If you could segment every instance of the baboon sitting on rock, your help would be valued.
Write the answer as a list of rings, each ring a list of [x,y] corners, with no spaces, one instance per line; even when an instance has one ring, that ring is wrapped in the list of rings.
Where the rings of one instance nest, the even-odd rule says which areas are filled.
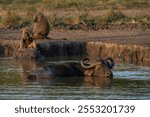
[[[34,14],[33,19],[33,25],[32,29],[33,37],[36,39],[48,39],[47,35],[48,35],[50,30],[50,26],[48,20],[42,13],[38,12]]]
[[[22,56],[25,58],[29,56],[29,57],[36,56],[33,58],[40,59],[38,58],[43,58],[43,57],[38,49],[37,49],[35,41],[37,39],[48,39],[47,35],[48,35],[50,30],[50,26],[46,17],[41,13],[35,13],[35,15],[33,17],[33,23],[31,27],[27,27],[24,29],[23,29],[21,38],[20,43],[20,47],[18,52],[19,53],[15,55],[19,58],[22,58]]]
[[[44,59],[44,57],[37,48],[35,41],[35,40],[32,36],[32,29],[29,27],[28,27],[24,29],[23,28],[22,35],[20,42],[20,46],[19,51],[16,51],[14,55],[15,58],[20,59],[33,59],[40,60]]]
[[[27,48],[36,48],[36,45],[33,37],[32,36],[32,29],[28,27],[24,29],[23,28],[22,35],[20,42],[20,49]]]
[[[41,13],[37,12],[33,17],[33,23],[31,27],[26,27],[28,28],[23,29],[22,35],[20,43],[20,49],[25,48],[36,48],[36,45],[34,40],[37,39],[50,39],[46,36],[48,35],[50,30],[50,26],[48,21],[46,17]]]

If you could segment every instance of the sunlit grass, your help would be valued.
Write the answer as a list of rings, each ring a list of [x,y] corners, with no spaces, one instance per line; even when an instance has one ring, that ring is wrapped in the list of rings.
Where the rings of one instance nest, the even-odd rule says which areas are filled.
[[[61,9],[64,8],[62,9],[71,8],[91,8],[95,7],[100,8],[109,8],[111,6],[113,7],[114,5],[120,7],[127,7],[125,8],[134,7],[139,7],[137,8],[141,7],[150,6],[150,0],[1,0],[0,3],[3,7],[4,4],[6,7],[17,8],[24,9],[24,7],[30,6],[47,8],[54,9],[59,9],[57,8]]]
[[[0,15],[0,24],[4,25],[4,26],[21,24],[24,23],[28,25],[30,25],[32,21],[32,18],[35,12],[40,11],[48,13],[46,14],[53,29],[54,28],[65,28],[69,25],[78,25],[82,24],[87,27],[95,27],[100,24],[113,24],[118,23],[116,24],[127,23],[150,23],[150,16],[147,14],[143,16],[139,16],[133,17],[135,16],[129,16],[125,15],[122,11],[126,9],[133,8],[150,7],[150,0],[1,0],[0,3],[0,9],[7,13],[2,15]],[[56,10],[60,10],[76,12],[75,14],[65,15],[60,16],[52,12]],[[92,14],[95,9],[100,12],[104,12],[103,13],[102,15],[94,15]]]

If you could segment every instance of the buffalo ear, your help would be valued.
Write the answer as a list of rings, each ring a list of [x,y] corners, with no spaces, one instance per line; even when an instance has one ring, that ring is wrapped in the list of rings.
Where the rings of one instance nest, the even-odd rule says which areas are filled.
[[[106,59],[105,62],[107,66],[111,69],[114,67],[114,60],[113,59],[109,57],[109,58]]]

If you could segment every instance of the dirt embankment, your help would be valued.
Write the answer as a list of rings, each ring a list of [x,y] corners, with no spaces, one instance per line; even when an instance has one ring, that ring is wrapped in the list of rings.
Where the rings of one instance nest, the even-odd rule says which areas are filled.
[[[94,58],[99,57],[105,58],[107,57],[111,57],[118,61],[139,64],[143,64],[149,66],[150,64],[150,32],[135,31],[131,31],[109,30],[101,30],[97,31],[85,30],[87,31],[79,30],[68,31],[66,30],[55,30],[50,32],[49,37],[53,38],[51,40],[47,40],[37,41],[38,46],[43,54],[48,57],[57,56],[78,56],[82,57],[88,55]],[[14,30],[15,31],[2,29],[0,31],[0,40],[1,53],[2,53],[7,56],[12,56],[18,48],[19,40],[21,35],[20,31]]]

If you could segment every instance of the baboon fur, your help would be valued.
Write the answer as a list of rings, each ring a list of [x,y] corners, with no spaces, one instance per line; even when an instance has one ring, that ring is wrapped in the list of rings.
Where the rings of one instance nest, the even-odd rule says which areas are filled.
[[[42,13],[38,12],[34,14],[33,19],[33,24],[32,28],[33,36],[35,39],[48,39],[47,35],[48,35],[50,30],[50,26],[48,20]]]
[[[22,36],[20,42],[20,49],[27,48],[36,48],[36,46],[34,38],[32,36],[32,28],[28,27],[26,29],[25,27],[22,31]]]

